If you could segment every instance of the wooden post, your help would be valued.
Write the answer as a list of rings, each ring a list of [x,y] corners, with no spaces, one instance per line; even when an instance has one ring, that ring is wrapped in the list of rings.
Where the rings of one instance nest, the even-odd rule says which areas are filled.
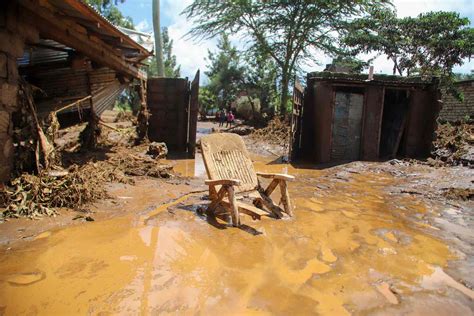
[[[293,216],[292,209],[291,201],[289,197],[289,194],[286,181],[280,181],[279,186],[280,184],[281,196],[281,200],[283,204],[285,212],[291,217]]]
[[[232,219],[232,223],[234,227],[239,227],[240,225],[240,220],[238,208],[237,203],[235,196],[234,189],[232,186],[226,186],[227,191],[230,204],[231,215]]]

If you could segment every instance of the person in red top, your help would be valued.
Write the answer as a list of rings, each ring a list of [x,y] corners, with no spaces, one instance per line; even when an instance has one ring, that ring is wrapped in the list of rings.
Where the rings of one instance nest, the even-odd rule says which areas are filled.
[[[231,127],[232,127],[232,123],[233,123],[235,118],[233,113],[234,112],[230,111],[227,114],[227,123],[226,128]]]

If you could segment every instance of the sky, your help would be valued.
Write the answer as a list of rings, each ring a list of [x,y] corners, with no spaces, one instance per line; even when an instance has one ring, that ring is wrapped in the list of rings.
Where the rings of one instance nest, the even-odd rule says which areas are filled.
[[[184,16],[180,14],[186,6],[190,4],[193,0],[160,0],[161,16],[161,27],[168,27],[170,38],[173,39],[173,51],[177,58],[177,62],[181,65],[182,77],[193,78],[196,71],[199,69],[203,72],[207,70],[206,66],[207,62],[208,50],[212,51],[216,49],[216,39],[198,42],[194,40],[188,39],[185,35],[192,27],[192,21],[188,21]],[[471,27],[474,23],[474,0],[393,0],[399,17],[416,16],[421,13],[432,11],[455,11],[459,12],[461,16],[470,18],[471,23]],[[152,0],[125,0],[125,2],[118,5],[123,14],[132,18],[135,24],[137,30],[151,33],[153,31],[152,18]],[[380,56],[373,61],[374,73],[392,73],[393,64],[383,56]],[[316,54],[319,64],[309,63],[305,68],[308,72],[313,71],[320,71],[324,69],[325,65],[331,62],[331,58],[321,53]],[[465,64],[455,68],[455,72],[468,73],[474,70],[474,60],[468,61],[467,59]],[[242,48],[243,44],[236,39],[234,42],[238,48]]]

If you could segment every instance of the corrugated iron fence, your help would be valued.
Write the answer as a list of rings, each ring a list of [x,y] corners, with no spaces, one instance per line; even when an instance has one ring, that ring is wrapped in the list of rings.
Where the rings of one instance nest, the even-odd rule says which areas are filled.
[[[149,119],[148,132],[148,136],[151,141],[165,142],[170,150],[177,152],[187,152],[193,157],[196,140],[197,119],[198,111],[199,73],[198,70],[192,84],[185,78],[149,78],[147,82],[147,104],[151,115]]]

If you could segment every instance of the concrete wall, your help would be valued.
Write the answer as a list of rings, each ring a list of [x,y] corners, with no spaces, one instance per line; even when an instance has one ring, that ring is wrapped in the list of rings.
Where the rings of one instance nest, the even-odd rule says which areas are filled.
[[[13,112],[17,110],[18,100],[18,83],[19,77],[16,59],[23,55],[24,47],[25,42],[37,42],[39,39],[39,35],[35,28],[26,21],[22,21],[19,17],[19,7],[14,3],[1,1],[0,4],[0,182],[4,182],[9,179],[13,161],[13,146],[12,137],[13,127],[11,121],[11,116]]]
[[[464,101],[460,101],[455,98],[449,94],[444,94],[442,99],[443,101],[443,106],[438,118],[449,121],[454,121],[463,119],[467,116],[474,117],[474,80],[473,80],[459,82],[456,86],[464,95]]]

